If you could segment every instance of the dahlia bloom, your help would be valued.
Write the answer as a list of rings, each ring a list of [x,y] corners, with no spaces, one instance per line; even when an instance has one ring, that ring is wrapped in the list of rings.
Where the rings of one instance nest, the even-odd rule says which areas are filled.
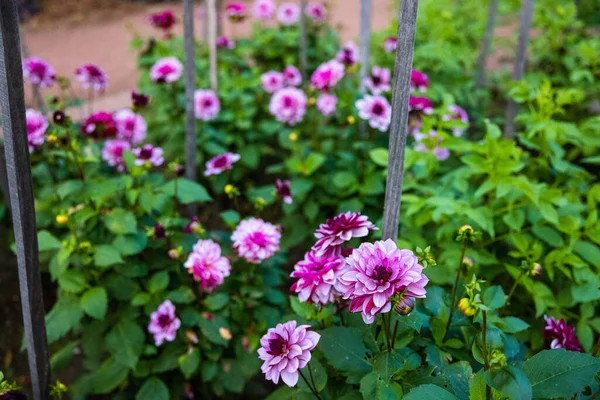
[[[361,244],[359,248],[354,250],[350,256],[346,258],[346,263],[339,275],[336,287],[345,299],[350,299],[349,312],[362,312],[363,321],[367,324],[371,324],[377,314],[388,312],[392,309],[391,297],[400,293],[404,298],[426,298],[426,291],[425,286],[428,282],[428,278],[422,273],[423,266],[418,263],[418,258],[411,250],[400,250],[392,239]]]
[[[227,4],[225,8],[225,12],[228,18],[233,22],[240,22],[247,17],[247,12],[245,4],[241,2],[232,2]]]
[[[240,155],[234,153],[228,152],[214,157],[206,163],[206,169],[204,173],[205,176],[216,175],[220,174],[226,170],[230,170],[235,162],[239,161]]]
[[[76,69],[76,79],[82,82],[82,86],[86,89],[92,87],[96,92],[101,92],[105,90],[107,83],[107,77],[105,73],[97,66],[93,64],[85,64]]]
[[[157,311],[153,312],[150,317],[151,319],[150,323],[148,327],[148,331],[153,334],[156,346],[160,346],[165,340],[171,342],[175,340],[176,334],[181,325],[181,321],[175,316],[175,307],[170,300],[166,300],[158,307]]]
[[[276,10],[276,6],[274,0],[256,0],[254,3],[254,16],[260,20],[265,21],[273,19]]]
[[[49,125],[46,119],[42,113],[36,110],[32,109],[26,109],[26,128],[28,140],[29,150],[30,154],[36,148],[40,147],[45,141],[45,134]]]
[[[261,346],[258,350],[259,358],[264,361],[261,370],[265,375],[265,379],[273,381],[277,385],[280,377],[286,385],[293,387],[297,384],[298,378],[298,370],[306,366],[311,358],[311,350],[315,348],[320,339],[320,335],[310,330],[310,325],[297,325],[297,322],[292,320],[283,324],[279,324],[274,328],[270,328],[260,341]]]
[[[231,236],[233,242],[233,246],[239,256],[245,258],[249,263],[259,264],[264,260],[272,257],[275,252],[279,250],[279,243],[281,236],[277,226],[257,218],[249,218],[240,222]]]
[[[216,40],[216,46],[221,48],[234,49],[235,47],[235,42],[227,37],[228,36],[218,36]]]
[[[339,99],[334,95],[326,93],[321,93],[317,100],[316,105],[318,109],[322,115],[327,116],[332,115],[336,110],[336,106]]]
[[[284,84],[287,86],[298,86],[302,84],[302,76],[300,72],[294,65],[289,65],[284,68],[283,72]]]
[[[117,124],[112,114],[105,112],[97,112],[88,117],[81,126],[82,133],[94,139],[102,139],[115,137],[118,131]]]
[[[284,76],[282,73],[275,71],[269,71],[262,74],[261,77],[261,81],[263,89],[268,93],[274,93],[280,90],[284,87]]]
[[[302,120],[306,112],[307,97],[303,91],[297,88],[289,87],[277,91],[271,98],[269,105],[269,110],[271,114],[275,116],[278,121],[285,122],[291,125],[293,125]]]
[[[175,82],[180,79],[183,72],[183,66],[181,62],[175,57],[165,57],[160,59],[151,67],[150,72],[150,76],[153,81],[159,83],[171,83]]]
[[[154,27],[160,29],[164,31],[165,35],[168,35],[170,30],[172,29],[177,21],[177,19],[174,14],[171,10],[167,10],[150,15],[146,20]]]
[[[133,107],[138,108],[142,108],[148,105],[150,101],[150,96],[146,95],[142,93],[138,93],[134,89],[131,94],[132,104]]]
[[[409,111],[414,111],[421,112],[427,115],[433,113],[433,109],[431,101],[427,97],[410,96],[409,101]]]
[[[135,113],[131,110],[127,109],[123,109],[114,114],[114,118],[117,128],[117,139],[126,140],[133,144],[138,144],[142,142],[146,139],[147,131],[147,125],[144,119],[141,115]]]
[[[41,59],[36,57],[29,57],[31,58],[24,59],[22,63],[23,73],[24,78],[34,85],[38,85],[43,88],[52,86],[56,80],[56,75],[55,71],[48,63]]]
[[[354,238],[364,237],[368,235],[369,231],[377,229],[375,225],[370,222],[367,217],[357,212],[353,212],[347,211],[327,220],[325,224],[321,224],[315,233],[315,237],[318,239],[312,250],[316,251],[316,256],[321,256],[326,253],[331,254],[331,250],[335,251],[344,243]]]
[[[358,100],[355,104],[359,112],[359,118],[369,121],[369,125],[373,128],[378,129],[383,132],[387,130],[391,121],[391,106],[385,97],[367,95],[362,99]]]
[[[305,254],[304,259],[296,264],[293,271],[290,276],[298,279],[291,287],[292,291],[298,293],[298,297],[301,302],[310,302],[319,305],[324,305],[334,300],[334,294],[336,294],[334,287],[338,274],[344,264],[344,259],[340,256],[319,255],[313,250]]]
[[[397,37],[393,36],[386,38],[383,44],[384,51],[387,53],[391,53],[395,51],[397,46]]]
[[[288,204],[292,204],[293,200],[292,197],[292,193],[290,187],[290,181],[288,180],[283,181],[279,179],[277,179],[275,183],[277,195],[282,199],[284,203]]]
[[[337,53],[336,58],[339,62],[347,66],[351,66],[357,63],[359,55],[359,50],[356,44],[352,41],[348,41]]]
[[[314,23],[319,24],[324,22],[326,18],[327,11],[324,5],[318,2],[309,2],[305,9],[305,13]]]
[[[459,120],[465,124],[469,124],[469,118],[467,113],[464,109],[457,105],[452,105],[448,107],[449,114],[442,115],[442,120],[446,121],[455,120]],[[459,127],[452,128],[453,136],[458,137],[463,136],[465,129],[460,127]]]
[[[380,95],[381,93],[389,91],[391,89],[390,84],[391,75],[389,69],[377,66],[373,66],[371,75],[365,79],[364,85],[375,95]]]
[[[280,23],[284,25],[290,25],[294,24],[298,22],[300,17],[300,10],[299,6],[294,3],[287,2],[281,5],[278,10],[277,14],[277,18]]]
[[[344,75],[344,65],[336,60],[331,60],[320,65],[313,73],[311,79],[311,86],[316,89],[327,91],[333,88]]]
[[[562,348],[566,350],[573,351],[583,352],[583,349],[575,332],[575,328],[568,325],[564,319],[557,320],[553,317],[543,316],[546,322],[546,326],[544,329],[544,337],[550,344],[550,349],[555,349]]]
[[[213,120],[217,116],[220,111],[220,103],[219,99],[215,93],[211,90],[204,90],[200,89],[195,91],[194,96],[194,101],[195,117],[204,121],[208,121]]]
[[[150,144],[146,144],[139,148],[132,149],[132,153],[136,156],[135,165],[141,166],[149,162],[152,166],[158,166],[162,165],[164,161],[163,154],[163,148],[155,147]]]
[[[101,152],[102,159],[107,162],[107,164],[113,167],[116,167],[118,171],[125,171],[125,166],[123,155],[124,151],[128,151],[131,150],[131,146],[129,142],[124,140],[117,140],[107,140]]]
[[[207,292],[211,292],[217,287],[224,283],[224,278],[230,275],[231,266],[229,260],[221,255],[221,248],[218,244],[211,240],[200,240],[194,245],[193,249],[184,265],[188,272],[193,275],[194,280],[200,283],[201,290]]]
[[[429,86],[428,76],[424,73],[414,69],[411,72],[411,91],[420,90],[418,91],[422,92],[426,91]]]

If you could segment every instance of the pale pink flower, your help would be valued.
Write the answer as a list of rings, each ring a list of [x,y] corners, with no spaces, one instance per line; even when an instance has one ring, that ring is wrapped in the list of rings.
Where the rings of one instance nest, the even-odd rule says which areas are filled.
[[[280,377],[286,385],[293,387],[297,384],[299,372],[298,371],[307,365],[311,358],[311,352],[316,346],[320,339],[320,335],[310,330],[310,325],[297,325],[297,321],[289,321],[283,324],[279,324],[274,328],[270,328],[260,341],[261,346],[258,350],[259,358],[264,361],[261,370],[265,375],[265,379],[273,381],[277,385]]]
[[[428,76],[424,73],[420,71],[413,69],[411,72],[411,91],[419,90],[421,92],[425,92],[429,86]]]
[[[335,95],[327,93],[321,93],[317,100],[316,105],[318,109],[324,116],[328,116],[334,114],[336,110],[338,99]]]
[[[124,109],[115,113],[114,117],[117,127],[117,139],[126,140],[133,144],[138,144],[144,141],[147,135],[147,125],[143,117],[129,109]]]
[[[155,82],[160,83],[171,83],[175,82],[179,80],[183,72],[183,66],[181,62],[175,57],[165,57],[160,59],[151,67],[150,74],[151,79]]]
[[[265,21],[273,19],[276,10],[276,6],[274,0],[256,0],[254,3],[254,16],[260,20]]]
[[[215,93],[211,90],[204,90],[200,89],[195,91],[194,96],[194,100],[195,118],[205,121],[209,121],[215,118],[219,114],[220,110],[220,103],[219,99]]]
[[[101,92],[105,90],[107,83],[107,77],[105,73],[96,65],[92,64],[84,64],[76,69],[76,79],[80,81],[85,89],[89,88],[93,88],[96,92]]]
[[[32,109],[26,109],[26,128],[28,140],[29,150],[30,154],[36,148],[41,147],[45,141],[45,134],[49,125],[46,119],[42,113],[36,110]]]
[[[230,170],[235,162],[239,161],[240,155],[234,153],[228,152],[214,157],[206,163],[206,169],[204,173],[205,176],[216,175],[220,174],[226,170]]]
[[[160,346],[165,340],[171,342],[175,340],[177,331],[181,325],[181,321],[176,316],[175,311],[175,307],[170,300],[166,300],[158,307],[157,311],[153,312],[150,317],[151,319],[147,330],[154,335],[155,345]]]
[[[289,87],[277,91],[271,98],[269,105],[269,110],[271,114],[275,116],[278,121],[285,122],[290,125],[294,125],[298,122],[302,120],[306,112],[307,97],[303,91],[297,88]]]
[[[391,88],[390,85],[391,74],[389,69],[377,66],[373,66],[371,75],[365,79],[364,85],[368,89],[375,95],[379,95],[384,92],[390,91]]]
[[[233,242],[233,246],[239,256],[251,263],[258,264],[264,260],[272,257],[275,252],[279,250],[279,243],[281,234],[277,226],[257,218],[249,218],[240,222],[231,236]]]
[[[280,90],[284,87],[284,76],[282,73],[275,71],[268,71],[268,72],[261,74],[261,81],[263,89],[268,93],[274,93]]]
[[[385,97],[367,95],[362,99],[358,100],[355,104],[359,112],[359,118],[369,121],[369,125],[373,128],[378,129],[383,132],[387,130],[391,121],[391,106]]]
[[[118,171],[125,171],[125,165],[123,155],[124,151],[128,151],[131,150],[131,146],[128,141],[116,139],[117,140],[107,140],[105,143],[101,153],[103,160],[107,162],[107,164],[113,167],[116,167]]]
[[[222,36],[217,37],[216,42],[216,46],[221,48],[234,49],[235,47],[235,42],[226,36],[224,35]]]
[[[356,44],[352,41],[347,41],[345,45],[339,50],[336,56],[337,61],[347,66],[355,65],[358,61],[359,54],[359,50]]]
[[[218,244],[211,240],[200,240],[194,245],[193,249],[184,265],[188,272],[193,275],[194,280],[200,283],[201,290],[207,292],[211,292],[217,287],[224,283],[224,278],[230,275],[231,266],[229,260],[225,257],[221,255],[221,248]]]
[[[328,91],[333,88],[344,75],[344,65],[336,60],[331,60],[320,65],[313,73],[311,79],[311,87],[324,91]]]
[[[449,114],[442,115],[442,119],[445,121],[458,120],[465,124],[469,124],[469,118],[467,113],[464,109],[457,105],[452,105],[448,107]],[[462,127],[452,127],[453,136],[458,137],[463,136],[465,129]]]
[[[324,305],[334,300],[334,294],[337,293],[334,288],[338,274],[344,264],[344,259],[340,256],[319,255],[313,250],[305,254],[304,259],[296,264],[293,271],[290,276],[298,279],[291,287],[292,291],[298,293],[298,297],[301,302],[310,302],[319,305]]]
[[[153,166],[159,166],[164,163],[163,152],[163,148],[155,147],[150,144],[146,144],[139,148],[132,149],[132,153],[136,156],[135,165],[141,166],[147,163],[151,164]]]
[[[397,37],[393,36],[386,38],[383,44],[384,52],[389,53],[395,52],[397,44]]]
[[[277,18],[280,23],[284,25],[290,25],[294,24],[298,22],[300,18],[300,9],[298,5],[294,3],[288,2],[281,5],[278,10],[277,14]]]
[[[368,217],[357,212],[353,212],[347,211],[327,220],[325,224],[321,224],[315,233],[315,237],[318,239],[312,250],[316,251],[316,256],[321,256],[325,254],[340,254],[339,247],[346,242],[354,238],[358,238],[367,236],[371,230],[377,230],[377,227],[369,221]]]
[[[50,64],[39,58],[35,57],[30,57],[22,61],[23,75],[31,84],[39,86],[43,88],[52,86],[56,80],[56,75],[55,71]]]
[[[326,19],[327,11],[324,5],[318,2],[309,2],[305,9],[305,14],[312,19],[313,22],[317,24],[323,23]]]
[[[302,84],[302,76],[300,72],[296,67],[292,65],[288,65],[283,69],[284,84],[287,86],[298,86]]]

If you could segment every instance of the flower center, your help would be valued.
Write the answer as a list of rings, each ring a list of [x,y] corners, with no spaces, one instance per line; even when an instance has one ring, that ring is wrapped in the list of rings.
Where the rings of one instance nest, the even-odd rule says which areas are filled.
[[[392,272],[388,267],[382,266],[380,265],[375,267],[373,271],[372,278],[373,280],[377,281],[378,284],[382,284],[386,282],[390,279]]]
[[[159,316],[158,323],[159,324],[161,328],[166,328],[170,325],[172,321],[169,315],[165,314]]]
[[[287,348],[287,344],[285,340],[279,335],[276,336],[276,337],[270,340],[269,341],[269,348],[268,353],[274,356],[280,356],[285,354],[288,352]]]
[[[253,233],[249,235],[249,240],[260,247],[266,247],[267,243],[266,237],[265,237],[264,233],[260,232],[253,232]]]
[[[292,107],[293,103],[292,99],[289,97],[284,97],[283,99],[283,103],[284,107]]]
[[[224,156],[220,156],[216,158],[214,162],[214,166],[217,168],[222,168],[226,166],[227,164],[227,158]]]
[[[205,108],[211,107],[213,103],[211,99],[207,98],[203,100],[203,103],[202,103]]]
[[[140,152],[140,158],[143,159],[147,160],[151,158],[152,154],[152,150],[151,149],[143,148]]]
[[[379,103],[375,103],[377,104],[374,104],[372,110],[373,114],[379,116],[383,115],[384,111],[384,107]]]

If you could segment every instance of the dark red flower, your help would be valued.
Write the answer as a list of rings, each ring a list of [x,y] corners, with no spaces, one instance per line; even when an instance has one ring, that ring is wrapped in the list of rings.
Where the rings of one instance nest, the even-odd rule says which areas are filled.
[[[112,114],[105,112],[97,112],[86,119],[81,127],[81,132],[86,135],[94,139],[103,139],[115,137],[117,133],[117,126]]]
[[[575,328],[568,325],[564,319],[557,320],[553,317],[544,316],[547,325],[544,329],[544,337],[549,344],[551,349],[555,349],[562,348],[571,351],[583,352],[583,349],[575,332]]]

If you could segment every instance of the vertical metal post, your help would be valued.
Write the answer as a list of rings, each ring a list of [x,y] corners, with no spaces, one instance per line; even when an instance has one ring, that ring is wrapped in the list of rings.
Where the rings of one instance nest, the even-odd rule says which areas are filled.
[[[212,90],[216,92],[218,87],[217,53],[216,43],[217,33],[217,23],[216,0],[207,0],[208,28],[209,63],[210,85]]]
[[[386,185],[382,236],[384,240],[389,239],[397,240],[404,167],[404,161],[406,144],[408,133],[408,123],[410,87],[410,79],[412,68],[418,6],[418,0],[402,0],[400,8],[399,23],[394,73],[394,80],[392,102],[392,112],[389,145],[388,173]]]
[[[38,249],[34,202],[26,127],[22,67],[20,54],[19,25],[16,6],[13,0],[1,0],[0,6],[0,105],[2,109],[6,162],[16,246],[22,309],[33,395],[34,400],[43,400],[47,399],[50,371],[49,366],[40,269],[39,268]]]
[[[300,68],[303,80],[303,82],[307,82],[309,78],[308,75],[308,48],[307,33],[306,12],[307,0],[300,0],[300,32],[299,43],[299,56]]]
[[[488,14],[485,32],[481,47],[478,63],[478,71],[476,79],[476,88],[480,89],[484,87],[486,78],[486,74],[487,62],[495,27],[495,22],[498,3],[498,0],[490,0],[488,10]]]
[[[361,64],[360,73],[360,85],[361,93],[365,93],[364,81],[369,73],[370,63],[370,44],[371,24],[372,0],[361,0],[360,5],[360,60]]]
[[[512,77],[514,81],[518,81],[523,78],[525,69],[527,45],[532,21],[534,4],[534,0],[521,0],[521,18],[517,49],[513,73]],[[518,110],[518,105],[514,100],[510,99],[508,102],[506,110],[504,136],[507,138],[513,138],[515,135],[516,126],[515,125],[515,120]]]
[[[185,66],[185,87],[186,109],[186,147],[185,151],[186,157],[186,178],[192,181],[196,181],[196,155],[197,151],[196,130],[196,121],[194,109],[195,75],[195,48],[194,25],[194,0],[183,0],[183,7]],[[192,217],[196,214],[197,206],[193,202],[189,207],[189,211]]]

